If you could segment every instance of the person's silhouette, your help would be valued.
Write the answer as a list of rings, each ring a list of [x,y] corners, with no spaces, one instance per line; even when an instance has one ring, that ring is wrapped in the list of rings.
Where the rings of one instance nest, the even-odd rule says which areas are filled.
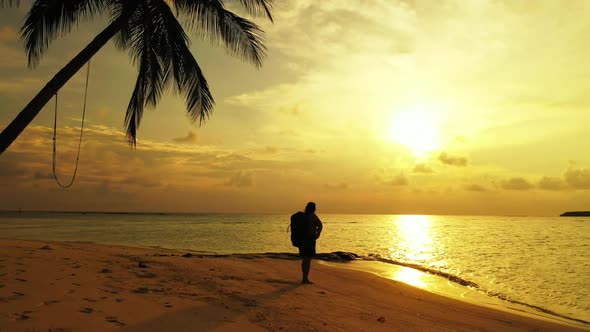
[[[308,277],[310,270],[312,258],[316,255],[316,241],[320,236],[323,226],[321,221],[315,213],[316,209],[316,205],[313,201],[306,204],[305,212],[306,232],[299,247],[299,253],[302,260],[301,269],[302,267],[302,284],[312,284]]]

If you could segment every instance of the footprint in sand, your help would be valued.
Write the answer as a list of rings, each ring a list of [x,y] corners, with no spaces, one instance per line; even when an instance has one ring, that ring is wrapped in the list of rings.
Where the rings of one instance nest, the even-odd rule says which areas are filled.
[[[88,302],[97,302],[97,300],[90,298],[84,298],[82,299]]]
[[[142,294],[146,294],[150,292],[150,290],[148,288],[144,287],[140,287],[132,291],[133,293]]]
[[[90,314],[94,312],[94,309],[92,308],[84,308],[80,310],[81,313]]]
[[[257,303],[256,300],[245,300],[244,302],[243,300],[243,305],[247,307],[257,307]]]
[[[135,274],[138,278],[151,279],[156,278],[157,276],[156,274],[149,272],[145,272],[147,273],[135,273]]]
[[[21,313],[13,313],[12,316],[15,320],[26,320],[32,317],[28,315],[33,312],[31,311],[24,311]]]
[[[245,280],[245,278],[239,277],[237,276],[226,275],[218,277],[223,280],[236,280],[240,281]]]
[[[46,306],[61,302],[60,300],[47,300],[49,301],[44,301],[39,304],[39,306]]]
[[[21,282],[27,282],[27,280],[25,279],[17,278],[14,280]]]
[[[294,282],[290,280],[271,279],[270,279],[266,279],[263,281],[270,283],[283,284],[288,285],[292,285]]]
[[[108,322],[109,322],[118,326],[122,326],[126,325],[126,324],[118,320],[118,318],[114,316],[108,316],[104,319]]]

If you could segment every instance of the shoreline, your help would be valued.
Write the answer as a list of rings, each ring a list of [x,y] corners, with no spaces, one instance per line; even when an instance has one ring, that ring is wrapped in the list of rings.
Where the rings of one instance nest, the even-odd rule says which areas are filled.
[[[186,251],[179,250],[74,242],[0,239],[0,330],[15,331],[53,329],[67,331],[100,331],[107,330],[130,331],[186,330],[197,325],[205,330],[234,330],[259,331],[270,330],[297,331],[313,329],[323,331],[415,329],[438,330],[499,330],[588,331],[590,327],[545,320],[491,308],[447,297],[364,271],[358,271],[331,265],[314,263],[311,276],[317,284],[306,286],[299,285],[299,263],[294,259],[278,259],[256,254],[210,256],[197,254],[185,255]]]
[[[424,271],[403,265],[399,265],[378,261],[354,261],[352,265],[348,265],[339,263],[325,263],[338,268],[347,268],[375,274],[385,279],[398,281],[428,292],[476,305],[534,318],[571,326],[585,328],[590,330],[590,323],[583,320],[555,313],[549,310],[521,302],[496,297],[478,289],[470,287],[446,278],[442,275],[429,273]],[[353,266],[359,263],[365,266],[359,267]]]
[[[398,262],[373,256],[363,256],[348,252],[339,251],[328,253],[318,253],[314,259],[329,266],[355,270],[375,274],[387,280],[394,280],[428,292],[476,305],[483,306],[516,314],[566,325],[585,328],[590,330],[590,322],[580,319],[563,315],[539,306],[512,299],[501,293],[493,293],[483,290],[477,284],[454,275],[423,267],[418,265]],[[264,258],[288,260],[300,260],[298,254],[277,252],[261,253],[244,253],[222,254],[208,253],[186,249],[183,251],[196,252],[196,257],[221,258],[235,257],[240,258]],[[166,250],[178,251],[176,249],[157,247]],[[355,266],[359,264],[363,267]]]

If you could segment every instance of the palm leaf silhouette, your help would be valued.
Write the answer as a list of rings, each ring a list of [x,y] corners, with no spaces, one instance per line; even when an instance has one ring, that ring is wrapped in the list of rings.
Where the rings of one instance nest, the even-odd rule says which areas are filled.
[[[21,29],[21,37],[24,42],[29,66],[33,68],[38,65],[47,49],[56,38],[70,32],[81,23],[106,15],[110,20],[108,26],[89,44],[50,80],[38,94],[0,134],[0,153],[4,152],[58,90],[110,40],[114,40],[119,49],[128,53],[132,61],[138,67],[138,74],[125,116],[125,132],[130,145],[135,146],[137,142],[137,133],[145,107],[156,107],[164,92],[171,86],[184,97],[189,118],[200,125],[210,116],[213,110],[214,100],[202,71],[190,50],[190,39],[181,22],[185,23],[188,31],[205,38],[214,43],[222,44],[230,54],[260,67],[266,55],[262,30],[253,22],[226,9],[222,0],[34,0]],[[249,14],[256,17],[263,16],[272,22],[272,0],[234,0]],[[19,6],[19,0],[0,0],[0,7]]]

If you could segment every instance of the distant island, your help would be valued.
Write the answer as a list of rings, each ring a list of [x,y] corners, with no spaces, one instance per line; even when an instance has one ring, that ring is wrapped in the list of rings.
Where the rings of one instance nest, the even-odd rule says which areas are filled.
[[[559,215],[562,217],[573,217],[586,216],[590,216],[590,211],[569,211]]]

